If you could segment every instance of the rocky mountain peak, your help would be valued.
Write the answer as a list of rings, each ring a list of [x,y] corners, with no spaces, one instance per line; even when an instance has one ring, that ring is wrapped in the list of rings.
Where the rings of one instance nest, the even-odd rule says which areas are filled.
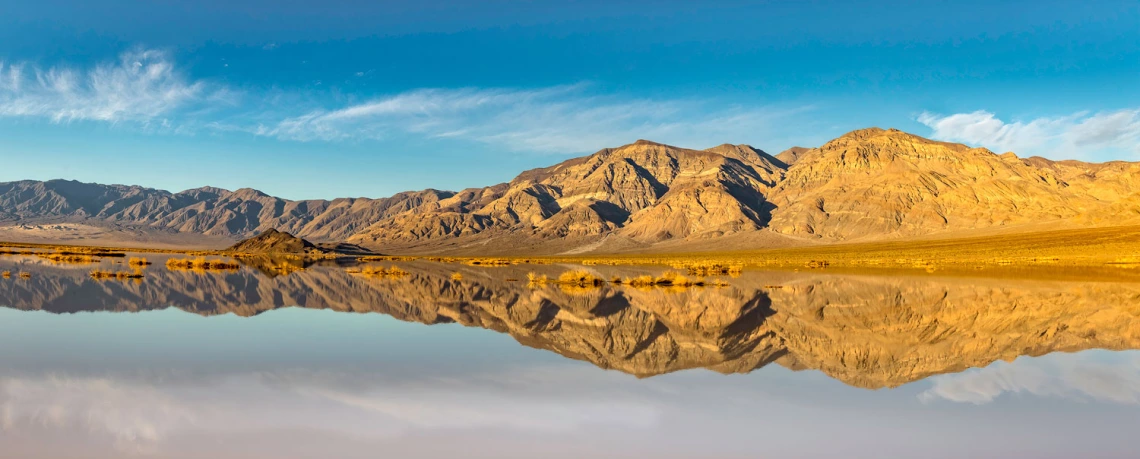
[[[265,198],[270,198],[271,196],[258,190],[251,188],[241,188],[236,190],[231,193],[233,197],[240,199],[247,200],[255,200]]]
[[[638,139],[633,143],[626,146],[669,146],[664,144],[644,139]]]
[[[795,164],[804,153],[812,149],[798,146],[794,146],[781,152],[774,157],[789,167]]]
[[[761,150],[745,144],[736,145],[728,144],[723,144],[716,147],[710,148],[705,151],[719,154],[728,158],[736,159],[748,164],[758,166],[770,172],[779,169],[787,169],[787,164],[775,157]]]
[[[210,186],[203,186],[199,187],[185,190],[176,194],[179,194],[206,193],[216,195],[221,195],[233,193],[231,191],[223,188]]]

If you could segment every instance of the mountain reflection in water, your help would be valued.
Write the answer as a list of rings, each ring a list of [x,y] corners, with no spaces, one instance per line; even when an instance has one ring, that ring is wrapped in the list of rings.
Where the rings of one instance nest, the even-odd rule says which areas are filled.
[[[123,270],[123,264],[67,265],[30,257],[0,257],[0,271],[27,272],[31,277],[0,279],[0,366],[0,456],[27,459],[134,457],[161,458],[607,458],[1065,458],[1133,458],[1140,445],[1132,434],[1140,425],[1140,354],[1137,350],[1140,283],[840,275],[824,272],[746,272],[724,288],[528,287],[528,272],[555,277],[570,269],[589,269],[605,278],[662,273],[660,267],[517,266],[490,268],[420,262],[400,263],[407,276],[365,277],[330,264],[284,275],[253,267],[217,272],[169,271],[161,257],[147,255],[153,262],[141,280],[92,280],[91,269]]]
[[[226,314],[249,316],[287,307],[384,314],[403,321],[427,324],[455,323],[506,333],[522,344],[645,378],[695,367],[723,373],[747,373],[773,363],[795,370],[814,369],[852,386],[873,389],[893,386],[1024,356],[1095,349],[1125,350],[1140,348],[1140,284],[1084,281],[1045,281],[918,276],[896,277],[784,272],[746,272],[725,287],[684,288],[638,288],[608,284],[588,289],[529,286],[525,280],[529,271],[554,276],[575,266],[542,265],[483,268],[425,262],[399,263],[410,275],[383,279],[356,276],[337,266],[317,266],[287,275],[272,276],[251,268],[228,272],[184,272],[152,265],[141,282],[99,281],[86,276],[91,266],[55,265],[34,259],[17,257],[0,260],[12,269],[33,273],[30,279],[6,279],[0,283],[0,305],[16,309],[68,313],[87,311],[136,312],[172,307],[203,316]],[[661,272],[661,268],[587,267],[606,278]]]

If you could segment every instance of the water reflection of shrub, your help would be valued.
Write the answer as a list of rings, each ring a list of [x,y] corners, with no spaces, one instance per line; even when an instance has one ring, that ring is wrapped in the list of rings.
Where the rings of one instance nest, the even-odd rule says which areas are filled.
[[[196,258],[172,258],[166,261],[166,268],[174,270],[194,270],[198,271],[221,270],[237,270],[241,267],[237,262],[227,261],[219,259],[208,259],[204,257],[198,257]]]
[[[630,278],[623,278],[614,275],[608,282],[615,285],[623,285],[635,288],[669,287],[674,288],[703,287],[708,286],[719,287],[728,286],[727,282],[721,279],[715,279],[707,280],[702,277],[689,277],[674,271],[667,271],[659,276],[642,275]],[[607,283],[605,279],[585,270],[573,270],[562,273],[557,279],[552,279],[545,275],[540,275],[532,272],[527,274],[528,284],[533,287],[555,284],[568,291],[574,291],[595,289]]]

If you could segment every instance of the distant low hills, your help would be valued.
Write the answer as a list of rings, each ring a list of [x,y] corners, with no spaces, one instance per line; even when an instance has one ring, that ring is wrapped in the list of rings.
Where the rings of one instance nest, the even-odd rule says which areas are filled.
[[[0,183],[0,226],[41,222],[67,222],[203,235],[238,241],[275,228],[315,243],[346,242],[385,252],[530,253],[565,253],[705,249],[723,250],[1023,229],[1101,226],[1136,223],[1140,216],[1140,164],[1128,162],[1093,163],[1027,158],[923,138],[896,130],[872,128],[851,132],[816,148],[793,148],[774,156],[747,145],[723,145],[699,151],[643,141],[521,173],[511,182],[459,191],[426,190],[400,193],[388,198],[290,201],[249,189],[231,191],[206,187],[176,193],[134,186],[86,184],[66,181]]]

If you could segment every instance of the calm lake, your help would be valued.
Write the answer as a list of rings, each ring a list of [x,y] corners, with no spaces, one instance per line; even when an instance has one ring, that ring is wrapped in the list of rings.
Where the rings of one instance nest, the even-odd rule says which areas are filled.
[[[746,271],[723,287],[673,288],[609,285],[593,288],[527,285],[528,272],[557,276],[576,265],[527,265],[492,268],[424,262],[395,263],[410,274],[387,279],[348,273],[344,266],[320,265],[283,276],[253,265],[226,272],[168,271],[161,256],[147,255],[153,262],[141,280],[95,280],[87,274],[94,268],[127,270],[109,258],[97,265],[61,264],[30,256],[0,256],[0,270],[13,273],[0,284],[0,455],[6,458],[105,458],[109,457],[216,458],[584,458],[1136,458],[1140,441],[1140,283],[957,277]],[[604,278],[661,273],[666,268],[587,266]]]

